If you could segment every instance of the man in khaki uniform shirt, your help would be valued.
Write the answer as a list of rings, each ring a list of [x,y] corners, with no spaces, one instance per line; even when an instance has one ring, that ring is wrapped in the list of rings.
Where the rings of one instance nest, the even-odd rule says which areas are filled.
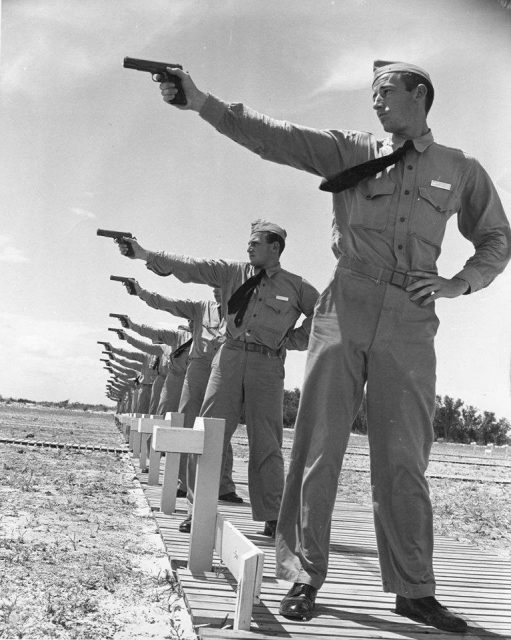
[[[433,301],[473,293],[488,285],[505,267],[510,257],[510,228],[495,188],[479,162],[460,151],[436,143],[425,119],[435,94],[428,73],[414,64],[374,62],[373,107],[388,137],[382,140],[367,132],[344,130],[316,130],[268,118],[240,104],[229,105],[199,90],[186,72],[171,69],[181,80],[188,104],[181,108],[194,110],[220,132],[266,159],[325,177],[321,189],[333,192],[333,250],[339,261],[333,279],[320,298],[315,314],[291,460],[277,531],[277,576],[295,583],[281,605],[281,614],[293,618],[310,618],[318,591],[327,574],[331,516],[337,492],[338,478],[351,427],[367,384],[368,423],[375,523],[384,591],[396,593],[396,612],[448,631],[466,631],[466,623],[436,602],[432,559],[433,543],[431,506],[425,474],[433,435],[432,422],[435,405],[435,363],[434,340],[438,324]],[[439,277],[436,265],[448,219],[456,213],[461,234],[474,244],[475,253],[453,278]],[[170,103],[177,91],[173,83],[161,83],[164,100]]]
[[[218,260],[200,260],[188,257],[146,251],[135,241],[130,241],[135,257],[146,261],[148,268],[160,275],[173,275],[182,281],[200,283],[220,288],[223,316],[226,320],[226,340],[214,358],[210,376],[200,416],[225,418],[224,463],[227,455],[227,446],[237,426],[244,406],[249,446],[249,491],[254,521],[265,521],[265,535],[274,535],[284,482],[284,470],[281,450],[284,367],[285,349],[306,350],[314,306],[319,295],[316,289],[301,277],[283,270],[280,265],[280,255],[285,245],[286,232],[275,224],[260,220],[253,223],[248,245],[249,263]],[[294,330],[295,323],[303,313],[306,317],[302,325]],[[245,291],[243,304],[238,305],[240,290]],[[120,243],[121,252],[126,253],[127,244]]]

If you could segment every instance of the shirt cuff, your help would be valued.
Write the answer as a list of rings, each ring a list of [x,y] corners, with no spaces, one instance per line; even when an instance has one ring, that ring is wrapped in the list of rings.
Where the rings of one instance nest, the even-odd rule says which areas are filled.
[[[199,116],[216,128],[219,124],[228,108],[228,105],[211,94],[208,93],[206,100],[199,113]]]
[[[467,290],[463,295],[467,295],[475,292],[483,288],[484,284],[483,279],[480,273],[473,267],[466,267],[457,273],[454,277],[461,279],[465,281],[469,284],[469,288]]]

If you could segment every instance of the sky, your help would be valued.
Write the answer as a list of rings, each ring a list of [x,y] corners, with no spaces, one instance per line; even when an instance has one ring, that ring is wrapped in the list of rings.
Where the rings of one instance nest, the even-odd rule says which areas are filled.
[[[318,177],[264,161],[220,135],[197,115],[165,105],[149,75],[121,67],[125,56],[183,64],[199,87],[229,102],[242,102],[270,116],[317,128],[348,128],[383,133],[371,107],[372,60],[379,58],[410,61],[429,70],[437,95],[428,121],[437,141],[475,155],[493,178],[507,212],[511,211],[511,129],[508,118],[511,101],[511,8],[496,0],[230,0],[3,0],[1,17],[0,102],[0,302],[0,395],[41,400],[103,402],[107,372],[101,368],[99,340],[110,339],[108,312],[127,313],[134,321],[160,327],[177,327],[179,319],[150,308],[108,278],[110,274],[133,276],[146,288],[168,296],[195,299],[212,298],[209,288],[155,276],[140,262],[123,258],[112,241],[95,236],[97,227],[133,232],[145,248],[201,257],[244,260],[251,221],[262,216],[283,226],[289,232],[282,267],[304,276],[320,290],[328,283],[335,264],[330,248],[331,197],[318,190]],[[437,338],[437,393],[461,398],[468,405],[511,419],[510,373],[511,267],[487,288],[472,295],[436,302],[441,324]],[[473,246],[461,237],[451,217],[438,266],[440,274],[451,278],[473,253]],[[305,354],[288,353],[285,388],[301,387]]]

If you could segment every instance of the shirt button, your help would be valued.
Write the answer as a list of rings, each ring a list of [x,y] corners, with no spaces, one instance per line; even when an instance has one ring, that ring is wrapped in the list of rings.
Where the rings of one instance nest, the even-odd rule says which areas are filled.
[[[410,191],[409,190],[405,190],[404,193],[405,195],[409,195]]]
[[[262,298],[259,298],[258,301],[262,301]]]
[[[399,250],[402,250],[403,246],[404,245],[399,244],[398,247]]]
[[[413,168],[413,166],[411,165],[407,165],[407,169],[410,170],[414,169]]]
[[[257,315],[258,314],[253,314],[253,317],[256,317]]]
[[[400,220],[402,222],[403,222],[407,219],[405,217],[401,217]]]

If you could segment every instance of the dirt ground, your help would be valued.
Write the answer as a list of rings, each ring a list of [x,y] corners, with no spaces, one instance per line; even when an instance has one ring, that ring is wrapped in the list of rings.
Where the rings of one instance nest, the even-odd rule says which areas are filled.
[[[196,637],[156,527],[127,455],[87,451],[19,446],[3,444],[0,448],[0,639],[22,638],[35,640],[40,638],[138,640],[172,638],[190,639]],[[121,438],[114,429],[112,415],[52,415],[48,412],[6,412],[4,407],[0,412],[0,435],[5,438],[5,424],[18,417],[22,430],[25,423],[43,425],[65,436],[66,441],[85,439],[88,431],[104,444],[122,446]],[[67,435],[63,425],[68,422]]]
[[[0,638],[125,640],[170,639],[191,640],[196,637],[177,583],[173,575],[161,540],[127,454],[76,449],[68,446],[54,448],[0,443]],[[511,557],[511,492],[508,484],[499,484],[499,480],[510,479],[511,459],[486,460],[471,449],[445,446],[434,448],[431,470],[437,477],[430,478],[436,532],[477,545],[507,558]],[[112,415],[7,405],[0,405],[0,438],[14,438],[38,441],[97,445],[122,449],[125,445],[114,425]],[[366,438],[353,435],[340,483],[341,499],[366,504],[371,502]],[[243,429],[239,429],[233,441],[235,455],[246,458],[247,450]],[[284,447],[285,458],[289,456],[292,433],[286,432]],[[453,481],[452,477],[474,479]]]

